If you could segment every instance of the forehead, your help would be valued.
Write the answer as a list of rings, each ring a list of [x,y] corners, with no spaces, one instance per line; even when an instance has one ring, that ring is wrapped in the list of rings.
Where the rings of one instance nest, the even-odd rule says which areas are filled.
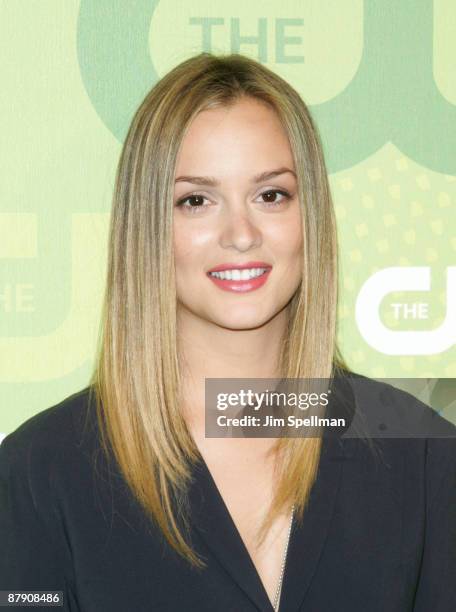
[[[211,172],[217,174],[222,162],[235,166],[237,159],[239,166],[261,166],[259,171],[269,169],[262,166],[278,166],[287,164],[293,167],[293,155],[286,132],[276,112],[264,102],[250,98],[244,98],[231,105],[201,111],[190,124],[181,144],[177,165],[180,172],[185,166],[185,171],[202,171],[199,165],[204,164],[206,170],[208,165],[212,168]]]

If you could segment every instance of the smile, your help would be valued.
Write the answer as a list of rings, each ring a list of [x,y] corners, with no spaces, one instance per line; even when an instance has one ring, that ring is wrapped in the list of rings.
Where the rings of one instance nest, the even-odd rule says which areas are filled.
[[[238,269],[226,270],[215,272],[209,272],[207,275],[217,286],[223,290],[235,292],[245,292],[255,290],[264,285],[268,279],[271,268],[251,268],[247,269]]]

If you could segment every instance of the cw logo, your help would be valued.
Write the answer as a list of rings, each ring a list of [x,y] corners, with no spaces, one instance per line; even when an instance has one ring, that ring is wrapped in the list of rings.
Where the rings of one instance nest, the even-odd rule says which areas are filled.
[[[456,266],[447,268],[446,301],[446,318],[437,329],[426,331],[395,331],[388,328],[382,323],[379,314],[379,308],[382,300],[389,294],[395,291],[430,291],[431,277],[430,267],[391,267],[378,271],[365,282],[360,291],[356,302],[355,317],[360,333],[369,345],[382,353],[392,355],[429,355],[443,352],[456,344]]]
[[[434,1],[403,0],[399,2],[364,0],[363,7],[364,19],[363,25],[364,39],[362,59],[354,77],[338,95],[328,101],[311,107],[326,147],[327,168],[331,173],[352,167],[375,153],[387,142],[391,142],[407,156],[420,165],[441,173],[456,174],[456,140],[450,127],[456,120],[456,107],[444,98],[435,83],[433,71],[433,41]],[[81,0],[78,19],[77,50],[82,80],[96,112],[117,139],[122,142],[127,132],[129,119],[147,91],[159,78],[148,48],[149,26],[160,0],[135,0],[134,4],[109,0]],[[197,9],[188,24],[189,30],[194,28],[196,22],[207,23],[201,30],[200,50],[213,51],[208,34],[209,24],[224,26],[224,20],[218,17],[215,3],[210,15]],[[302,2],[299,11],[290,9],[286,17],[295,19],[297,27],[307,28],[297,32],[305,39],[304,33],[317,26],[306,3]],[[235,16],[244,36],[261,42],[265,21],[261,16],[253,30]],[[182,49],[182,39],[162,41],[168,46]],[[257,41],[258,59],[262,58],[261,44]],[[338,8],[327,16],[336,19]],[[237,51],[240,44],[235,44],[229,51]],[[263,3],[257,2],[260,16]]]

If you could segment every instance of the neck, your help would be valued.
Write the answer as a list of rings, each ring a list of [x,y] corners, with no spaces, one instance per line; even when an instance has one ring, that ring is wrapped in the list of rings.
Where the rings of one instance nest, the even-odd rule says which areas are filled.
[[[233,329],[222,327],[214,323],[197,317],[187,311],[178,311],[178,325],[177,330],[179,362],[180,360],[184,403],[184,415],[194,423],[204,423],[205,378],[280,378],[279,355],[286,327],[288,312],[284,309],[272,319],[262,326],[252,329]]]

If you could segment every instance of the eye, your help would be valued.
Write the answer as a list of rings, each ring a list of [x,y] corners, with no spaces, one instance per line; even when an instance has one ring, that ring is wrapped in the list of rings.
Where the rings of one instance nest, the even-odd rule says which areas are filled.
[[[284,190],[270,189],[264,192],[258,197],[262,197],[266,196],[269,198],[274,197],[278,194],[284,197],[278,201],[274,199],[275,200],[267,199],[269,200],[262,202],[268,207],[277,207],[281,205],[285,201],[290,199],[290,194]]]
[[[202,205],[202,201],[206,200],[205,196],[198,194],[193,194],[181,199],[176,202],[176,206],[185,209],[191,213],[191,214],[198,213],[200,209],[207,207]],[[186,205],[186,203],[193,200],[193,204]]]
[[[201,194],[195,193],[181,199],[176,202],[176,206],[184,209],[193,214],[198,214],[200,211],[208,206],[203,204],[204,200],[208,199]],[[267,200],[262,202],[267,208],[277,208],[282,205],[285,201],[289,200],[291,196],[287,191],[276,189],[269,189],[261,193],[259,197],[264,197],[268,198]],[[277,195],[282,196],[280,200],[276,200]]]

